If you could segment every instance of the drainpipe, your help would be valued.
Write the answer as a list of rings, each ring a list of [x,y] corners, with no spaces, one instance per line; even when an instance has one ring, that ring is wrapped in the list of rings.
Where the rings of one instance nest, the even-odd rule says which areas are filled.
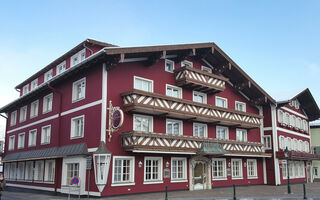
[[[93,51],[88,47],[84,44],[83,43],[83,47],[87,49],[90,53],[90,57],[93,53]]]

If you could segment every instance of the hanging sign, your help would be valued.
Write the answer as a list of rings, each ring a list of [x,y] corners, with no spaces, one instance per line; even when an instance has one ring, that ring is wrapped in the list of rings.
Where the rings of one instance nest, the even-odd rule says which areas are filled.
[[[122,126],[124,119],[124,115],[122,110],[118,107],[114,107],[113,109],[112,116],[112,128],[116,130],[120,128]]]

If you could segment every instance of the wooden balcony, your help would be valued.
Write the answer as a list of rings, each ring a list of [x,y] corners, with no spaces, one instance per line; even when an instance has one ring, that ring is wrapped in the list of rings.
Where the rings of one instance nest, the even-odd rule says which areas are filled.
[[[221,76],[216,75],[197,69],[195,69],[191,67],[182,67],[175,70],[175,77],[177,86],[185,87],[189,87],[195,90],[208,93],[224,91],[225,87],[225,82],[229,80],[228,79]]]
[[[234,127],[251,128],[258,128],[261,123],[262,116],[245,112],[242,112],[224,108],[217,107],[212,105],[198,103],[191,101],[148,92],[137,90],[132,90],[121,94],[124,104],[123,106],[125,111],[128,112],[145,113],[151,115],[157,115],[176,118],[203,122],[217,124]]]
[[[203,144],[216,144],[213,146],[223,149],[223,154],[220,150],[216,154],[231,156],[246,156],[267,157],[271,157],[271,153],[264,153],[264,145],[260,143],[250,142],[241,142],[230,140],[218,140],[214,138],[202,138],[190,136],[176,136],[159,133],[151,133],[137,132],[133,131],[131,132],[127,132],[120,135],[123,147],[125,151],[129,151],[137,153],[141,152],[141,153],[145,152],[164,153],[189,154],[200,154],[211,155],[216,153],[212,152],[205,152],[201,151]]]

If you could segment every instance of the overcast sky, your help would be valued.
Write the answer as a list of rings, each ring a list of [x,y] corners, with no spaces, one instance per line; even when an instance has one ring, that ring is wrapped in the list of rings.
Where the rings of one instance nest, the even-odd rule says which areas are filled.
[[[0,107],[4,106],[19,96],[14,87],[64,53],[87,38],[91,38],[123,46],[134,46],[202,42],[214,42],[219,46],[263,88],[272,96],[279,97],[296,92],[309,87],[319,105],[320,95],[320,86],[319,82],[320,72],[320,1],[243,1],[183,0],[107,1],[55,0],[51,1],[39,0],[19,1],[12,0],[0,2],[0,82]],[[5,121],[0,118],[0,138],[4,134]]]

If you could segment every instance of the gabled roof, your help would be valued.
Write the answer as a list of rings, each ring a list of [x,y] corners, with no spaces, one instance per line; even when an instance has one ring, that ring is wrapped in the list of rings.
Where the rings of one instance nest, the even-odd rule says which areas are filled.
[[[318,106],[311,93],[309,89],[307,88],[296,95],[292,97],[285,100],[279,101],[277,102],[277,106],[280,107],[284,106],[290,103],[290,101],[297,99],[299,102],[302,108],[305,112],[308,117],[309,121],[313,121],[319,118],[320,118],[320,111]]]

